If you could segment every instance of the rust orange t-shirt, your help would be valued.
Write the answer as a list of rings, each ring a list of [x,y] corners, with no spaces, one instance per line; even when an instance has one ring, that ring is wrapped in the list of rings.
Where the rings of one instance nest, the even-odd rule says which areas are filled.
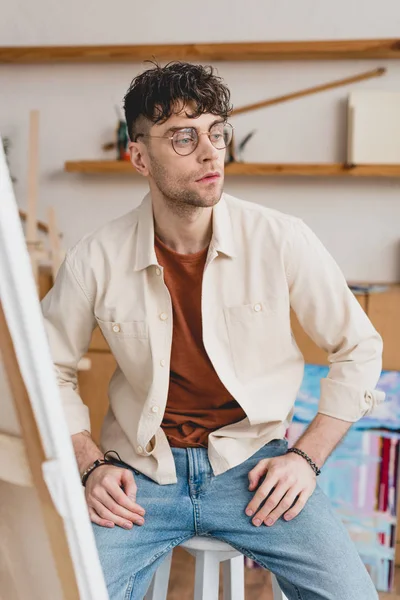
[[[170,368],[170,382],[166,409],[161,425],[172,447],[208,446],[208,437],[209,433],[224,426],[237,422],[245,418],[246,414],[237,402],[228,392],[217,375],[203,345],[201,311],[201,294],[203,274],[208,248],[194,254],[180,254],[170,249],[156,235],[155,240],[155,250],[159,264],[164,267],[164,279],[171,296],[173,312],[173,333]]]

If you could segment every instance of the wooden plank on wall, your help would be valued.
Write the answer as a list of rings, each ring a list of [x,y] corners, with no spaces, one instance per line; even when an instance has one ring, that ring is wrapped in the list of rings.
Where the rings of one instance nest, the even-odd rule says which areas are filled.
[[[400,165],[347,165],[343,163],[322,163],[318,164],[308,163],[257,163],[236,162],[225,165],[225,175],[230,176],[290,176],[321,177],[391,177],[395,178],[400,177]],[[140,176],[129,161],[121,160],[80,160],[78,161],[67,161],[64,167],[65,171],[86,174],[123,174],[133,176]]]
[[[230,61],[300,60],[365,59],[393,59],[400,58],[400,39],[385,39],[313,41],[255,42],[180,44],[69,46],[52,46],[0,47],[0,63],[59,63],[84,62],[91,63],[143,61],[154,57],[158,60]]]

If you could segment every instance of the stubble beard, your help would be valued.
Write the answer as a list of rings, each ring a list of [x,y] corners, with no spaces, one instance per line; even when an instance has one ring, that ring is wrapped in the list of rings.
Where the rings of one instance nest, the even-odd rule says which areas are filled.
[[[152,163],[152,170],[151,174],[156,185],[162,194],[166,204],[170,210],[179,216],[183,217],[192,215],[202,208],[213,207],[218,203],[222,195],[223,189],[223,179],[221,176],[221,183],[213,187],[205,193],[201,194],[196,191],[188,187],[189,181],[189,177],[175,177],[172,179],[166,168],[153,158]]]

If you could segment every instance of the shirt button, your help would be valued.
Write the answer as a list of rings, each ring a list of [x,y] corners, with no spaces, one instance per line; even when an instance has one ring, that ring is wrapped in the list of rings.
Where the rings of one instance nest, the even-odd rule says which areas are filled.
[[[261,304],[257,303],[258,304],[255,304],[253,308],[255,309],[253,310],[257,312],[261,311]]]
[[[167,320],[168,317],[166,313],[161,313],[159,316],[159,318],[163,321]]]
[[[166,364],[166,361],[163,359],[160,360],[160,364],[163,368]]]
[[[155,273],[156,271],[156,275],[159,276],[161,275],[161,271],[157,266]]]
[[[152,410],[153,413],[157,413],[159,411],[159,407],[155,405],[154,405],[151,410]]]
[[[137,453],[141,454],[143,452],[143,448],[139,445],[138,447],[137,445]]]
[[[121,332],[120,331],[120,326],[118,324],[114,324],[112,328],[115,333]]]

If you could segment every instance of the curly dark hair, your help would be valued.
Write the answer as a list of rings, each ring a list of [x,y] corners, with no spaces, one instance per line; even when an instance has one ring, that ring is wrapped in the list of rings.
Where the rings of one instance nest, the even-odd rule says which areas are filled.
[[[232,109],[230,102],[230,91],[219,76],[215,74],[213,67],[209,65],[205,66],[178,61],[169,63],[163,67],[155,62],[149,61],[155,66],[134,77],[124,98],[124,108],[126,121],[130,139],[136,141],[137,133],[144,133],[143,128],[150,124],[165,122],[174,112],[177,106],[183,107],[190,106],[189,118],[195,118],[205,113],[213,114],[227,119]]]

